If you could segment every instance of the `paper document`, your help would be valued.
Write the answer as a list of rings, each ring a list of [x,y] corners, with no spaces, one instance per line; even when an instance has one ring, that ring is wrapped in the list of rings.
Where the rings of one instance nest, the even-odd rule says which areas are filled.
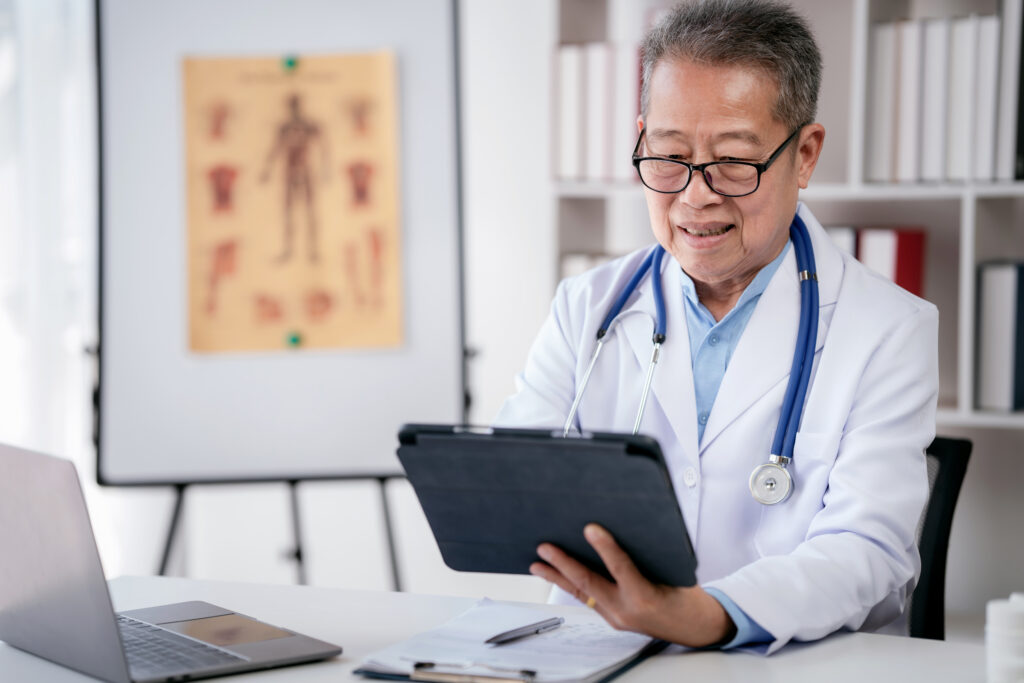
[[[368,675],[411,676],[416,673],[454,674],[458,676],[553,682],[599,680],[642,654],[653,641],[648,636],[614,630],[595,612],[567,611],[563,614],[517,605],[509,605],[484,599],[464,613],[441,626],[374,653],[367,658],[357,672]],[[488,645],[483,642],[494,635],[556,614],[566,619],[559,628],[501,645]]]

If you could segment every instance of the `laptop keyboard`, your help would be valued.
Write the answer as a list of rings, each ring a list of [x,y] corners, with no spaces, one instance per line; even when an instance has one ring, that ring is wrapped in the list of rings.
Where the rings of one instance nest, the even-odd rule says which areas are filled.
[[[214,666],[243,662],[248,660],[223,650],[122,615],[116,615],[132,678],[143,678],[189,672]]]

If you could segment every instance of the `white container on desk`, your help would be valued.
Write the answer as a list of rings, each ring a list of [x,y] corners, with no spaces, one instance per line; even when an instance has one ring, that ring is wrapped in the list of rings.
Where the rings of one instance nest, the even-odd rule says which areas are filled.
[[[987,603],[986,614],[985,639],[986,643],[987,681],[991,683],[1016,683],[1024,680],[1024,594],[1017,593],[1007,600],[994,600]]]

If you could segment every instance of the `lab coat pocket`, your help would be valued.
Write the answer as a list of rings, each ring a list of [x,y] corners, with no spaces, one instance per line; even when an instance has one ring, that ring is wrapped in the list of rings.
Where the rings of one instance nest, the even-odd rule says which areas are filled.
[[[794,445],[793,457],[788,469],[793,479],[793,490],[791,496],[782,503],[761,506],[761,517],[755,537],[755,546],[761,556],[787,554],[804,541],[812,519],[824,506],[823,499],[828,486],[829,476],[836,457],[842,434],[838,432],[798,432]]]

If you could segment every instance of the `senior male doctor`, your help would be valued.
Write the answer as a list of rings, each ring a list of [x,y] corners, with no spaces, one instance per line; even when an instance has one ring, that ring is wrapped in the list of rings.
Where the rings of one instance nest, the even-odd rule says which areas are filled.
[[[814,640],[838,629],[898,629],[920,568],[914,533],[928,493],[924,450],[934,435],[937,388],[937,310],[839,252],[797,193],[810,182],[826,133],[814,120],[821,68],[820,54],[805,21],[786,6],[765,0],[708,0],[676,6],[648,35],[643,46],[643,86],[635,161],[643,183],[654,237],[667,253],[661,271],[667,319],[666,337],[639,430],[660,442],[699,563],[697,587],[681,588],[649,583],[605,530],[592,524],[583,531],[608,568],[614,583],[592,572],[551,544],[541,545],[531,571],[597,611],[613,626],[690,646],[758,646],[770,653],[791,640]],[[649,247],[561,283],[516,387],[495,421],[498,425],[560,427],[567,418],[591,356],[600,321],[650,251]],[[574,428],[631,432],[651,354],[655,302],[649,273],[618,315],[578,407]],[[767,506],[753,499],[748,481],[753,468],[767,462],[793,360],[800,315],[799,272],[789,234],[796,213],[806,223],[817,267],[819,306],[813,370],[789,468],[794,488],[786,501]]]

